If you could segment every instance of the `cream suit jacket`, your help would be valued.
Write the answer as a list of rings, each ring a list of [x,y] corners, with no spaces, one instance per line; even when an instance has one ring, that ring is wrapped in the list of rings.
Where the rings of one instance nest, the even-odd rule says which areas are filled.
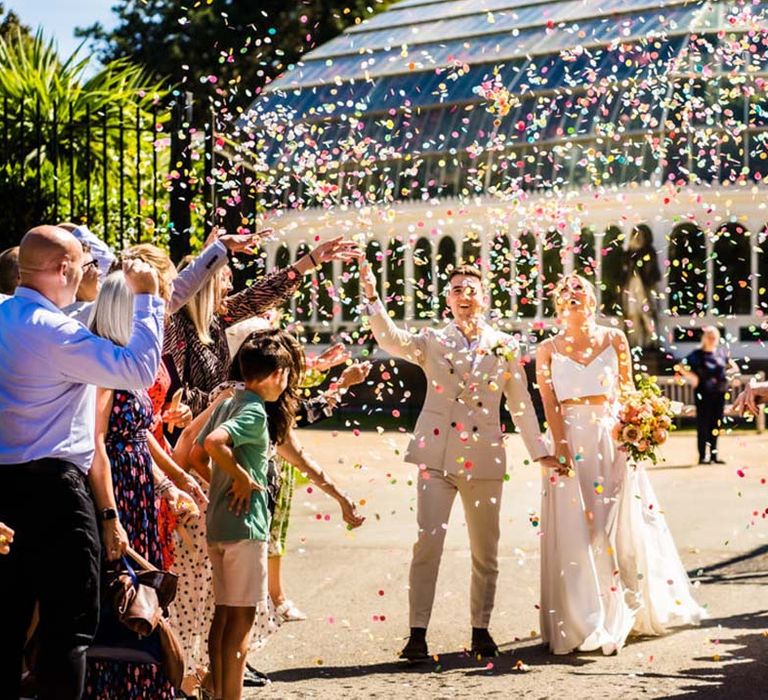
[[[548,454],[528,390],[525,374],[519,362],[519,348],[513,337],[484,324],[479,344],[471,352],[466,340],[453,322],[441,329],[424,329],[414,334],[398,328],[380,304],[370,309],[369,322],[378,345],[390,354],[420,366],[426,375],[428,385],[426,398],[404,461],[454,474],[464,474],[480,479],[502,479],[507,467],[504,437],[500,422],[501,391],[505,394],[510,412],[532,459],[538,459]]]

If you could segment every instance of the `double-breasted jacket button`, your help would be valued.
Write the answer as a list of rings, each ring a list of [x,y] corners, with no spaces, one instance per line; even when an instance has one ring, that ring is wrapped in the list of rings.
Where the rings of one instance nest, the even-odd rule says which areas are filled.
[[[457,424],[455,423],[457,422],[453,421],[451,423],[451,427],[455,428]]]

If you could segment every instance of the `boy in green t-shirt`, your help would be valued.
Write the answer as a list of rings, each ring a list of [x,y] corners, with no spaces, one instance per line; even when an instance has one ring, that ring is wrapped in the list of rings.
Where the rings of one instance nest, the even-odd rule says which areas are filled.
[[[209,557],[212,565],[215,612],[209,638],[209,649],[215,698],[241,698],[244,668],[257,608],[267,607],[267,551],[270,526],[266,488],[269,447],[270,443],[264,402],[277,401],[287,386],[292,358],[279,339],[279,330],[254,333],[243,345],[234,360],[238,364],[246,388],[237,390],[235,396],[222,402],[213,413],[197,439],[198,459],[201,445],[214,462],[206,521]]]

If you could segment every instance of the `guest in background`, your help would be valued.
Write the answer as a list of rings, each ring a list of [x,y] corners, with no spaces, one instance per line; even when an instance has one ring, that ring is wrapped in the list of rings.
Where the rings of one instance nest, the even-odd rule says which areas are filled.
[[[285,551],[297,470],[310,478],[312,482],[338,503],[346,523],[355,528],[365,520],[357,514],[355,504],[341,491],[300,443],[293,427],[281,444],[276,442],[277,434],[274,419],[270,424],[270,432],[278,458],[276,467],[279,473],[279,485],[273,503],[268,552],[269,594],[280,622],[304,621],[307,617],[286,595],[282,578],[282,563]],[[301,403],[296,427],[311,424],[331,415],[349,388],[364,381],[370,372],[370,362],[356,362],[345,368],[330,390],[309,401],[300,398],[308,383],[306,379],[307,362],[301,344],[291,335],[285,334],[282,341],[291,354],[292,362],[288,388],[281,398],[281,402],[292,395]],[[327,371],[337,364],[345,363],[351,357],[343,345],[334,345],[314,361],[311,368],[316,372]],[[272,419],[278,407],[267,403],[267,415]]]
[[[632,230],[624,257],[622,273],[622,305],[628,328],[630,342],[635,346],[646,348],[654,347],[659,343],[656,333],[657,319],[656,287],[661,279],[657,253],[653,245],[653,234],[648,227],[641,225]]]
[[[115,256],[110,246],[100,238],[93,233],[85,224],[78,225],[71,222],[62,222],[57,226],[68,231],[83,244],[89,246],[90,250],[98,264],[97,269],[99,273],[100,280],[103,281],[115,260]]]
[[[0,600],[4,601],[3,621],[0,625],[0,687],[5,697],[19,698],[23,651],[35,603],[39,602],[39,651],[36,671],[41,699],[78,700],[83,692],[86,651],[95,634],[99,609],[100,542],[96,512],[101,515],[101,535],[108,560],[119,558],[127,544],[126,535],[115,516],[115,500],[109,471],[91,464],[94,452],[95,385],[140,390],[152,383],[160,362],[164,307],[157,297],[157,278],[151,268],[136,260],[125,265],[126,280],[134,295],[132,335],[124,348],[98,336],[60,311],[72,302],[82,277],[82,246],[69,232],[48,225],[31,229],[21,241],[19,256],[21,283],[13,298],[0,304],[0,454],[0,517],[22,537],[18,537],[9,555],[0,558]]]
[[[193,415],[199,414],[209,404],[211,392],[228,378],[230,355],[225,331],[229,326],[265,312],[286,302],[298,288],[304,275],[311,272],[319,265],[335,260],[352,260],[358,251],[356,244],[337,237],[320,244],[311,252],[300,259],[293,265],[271,272],[240,292],[231,295],[231,272],[226,268],[209,279],[179,313],[174,313],[167,327],[164,343],[164,354],[184,391],[183,400],[191,407]],[[179,269],[181,275],[190,263],[186,260]]]
[[[697,437],[699,464],[725,464],[718,452],[717,444],[722,425],[726,396],[729,385],[729,373],[738,372],[738,368],[730,358],[727,348],[721,344],[721,336],[719,330],[713,326],[703,327],[700,347],[687,356],[676,369],[692,382],[695,390],[695,399],[697,422]]]
[[[20,281],[20,277],[18,260],[19,252],[19,247],[15,246],[0,253],[0,301],[13,295]]]
[[[83,276],[76,293],[76,302],[62,309],[64,313],[86,325],[88,325],[92,304],[96,299],[101,285],[101,279],[99,271],[99,262],[93,255],[89,244],[81,242],[83,250],[83,262],[82,266]]]

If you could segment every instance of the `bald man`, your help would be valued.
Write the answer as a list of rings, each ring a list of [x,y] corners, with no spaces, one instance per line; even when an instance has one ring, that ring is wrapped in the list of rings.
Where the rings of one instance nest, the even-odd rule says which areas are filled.
[[[50,225],[31,229],[22,240],[19,252],[20,284],[13,297],[0,304],[0,494],[0,520],[14,532],[13,548],[0,559],[0,599],[3,611],[0,632],[0,698],[19,698],[23,648],[35,601],[40,601],[39,650],[36,674],[40,684],[39,698],[79,699],[84,689],[85,653],[95,633],[98,620],[100,536],[108,559],[118,559],[128,542],[118,520],[109,468],[91,468],[94,446],[95,386],[137,391],[152,385],[160,362],[164,308],[154,270],[141,261],[131,261],[124,268],[127,283],[135,295],[132,337],[124,348],[95,335],[60,310],[73,302],[83,274],[83,251],[79,242],[67,231]]]

